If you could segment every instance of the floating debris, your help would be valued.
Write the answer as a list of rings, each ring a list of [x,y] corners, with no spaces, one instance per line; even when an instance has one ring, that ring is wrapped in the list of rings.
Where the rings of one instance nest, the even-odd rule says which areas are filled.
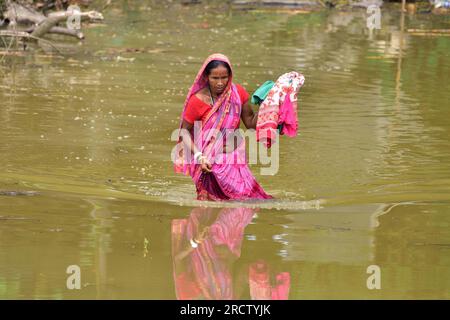
[[[148,252],[148,248],[149,242],[147,238],[144,238],[144,248],[143,257],[145,258],[147,256]]]
[[[0,196],[34,196],[39,194],[38,192],[34,191],[14,191],[4,190],[0,190]]]

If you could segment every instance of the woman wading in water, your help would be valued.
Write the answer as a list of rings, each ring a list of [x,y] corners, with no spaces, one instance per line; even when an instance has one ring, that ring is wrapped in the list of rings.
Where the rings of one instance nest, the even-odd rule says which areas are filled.
[[[247,165],[245,153],[245,139],[239,137],[236,133],[242,120],[247,129],[256,129],[257,113],[253,112],[248,103],[249,95],[242,86],[233,83],[233,72],[229,59],[221,54],[214,54],[207,58],[199,72],[187,96],[181,118],[179,140],[175,153],[175,171],[191,176],[196,186],[198,200],[231,200],[268,199],[273,198],[265,192],[255,179]]]

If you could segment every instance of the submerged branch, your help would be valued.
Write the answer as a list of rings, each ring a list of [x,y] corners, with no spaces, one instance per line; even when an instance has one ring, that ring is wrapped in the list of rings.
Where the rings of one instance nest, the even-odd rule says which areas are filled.
[[[3,37],[23,38],[30,39],[38,41],[41,41],[49,45],[53,48],[59,53],[61,53],[51,42],[45,39],[43,39],[39,37],[34,36],[24,31],[18,31],[4,30],[0,30],[0,37],[5,36]]]

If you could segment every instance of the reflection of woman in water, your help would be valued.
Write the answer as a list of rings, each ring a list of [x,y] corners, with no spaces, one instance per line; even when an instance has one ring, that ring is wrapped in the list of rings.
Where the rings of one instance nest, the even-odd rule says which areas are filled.
[[[247,165],[245,157],[245,139],[236,138],[236,131],[239,127],[241,118],[246,128],[255,128],[257,117],[248,104],[249,96],[243,87],[233,83],[233,72],[230,62],[226,56],[219,54],[215,54],[207,58],[199,72],[187,96],[181,118],[180,129],[180,140],[175,151],[175,171],[191,175],[195,183],[199,200],[227,200],[266,199],[271,198],[257,182]],[[199,134],[195,134],[196,128],[200,123]]]
[[[253,220],[254,210],[247,208],[237,208],[223,209],[216,215],[213,208],[195,208],[187,219],[172,220],[172,250],[174,269],[174,278],[177,298],[182,300],[197,299],[239,299],[244,286],[248,284],[252,299],[288,299],[290,280],[288,272],[279,273],[275,278],[276,283],[273,287],[270,282],[269,269],[265,261],[258,261],[250,265],[240,274],[232,276],[233,265],[240,256],[243,237],[245,227]]]

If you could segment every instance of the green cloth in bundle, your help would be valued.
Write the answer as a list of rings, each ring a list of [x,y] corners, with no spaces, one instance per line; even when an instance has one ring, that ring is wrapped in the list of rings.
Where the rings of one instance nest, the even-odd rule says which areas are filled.
[[[268,94],[275,84],[274,82],[269,80],[270,81],[267,81],[262,85],[252,94],[251,103],[257,105],[259,105],[264,101]]]

